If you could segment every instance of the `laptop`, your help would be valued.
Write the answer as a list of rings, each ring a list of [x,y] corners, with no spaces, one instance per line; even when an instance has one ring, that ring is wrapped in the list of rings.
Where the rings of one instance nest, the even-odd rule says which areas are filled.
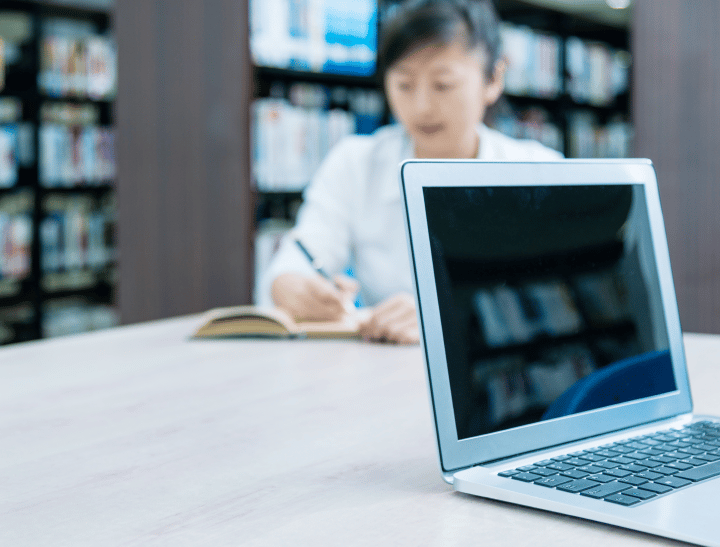
[[[680,325],[655,172],[649,160],[564,160],[553,162],[488,162],[473,160],[409,160],[400,167],[421,334],[442,475],[457,491],[565,514],[704,545],[720,546],[720,523],[716,508],[720,498],[720,419],[693,415]]]

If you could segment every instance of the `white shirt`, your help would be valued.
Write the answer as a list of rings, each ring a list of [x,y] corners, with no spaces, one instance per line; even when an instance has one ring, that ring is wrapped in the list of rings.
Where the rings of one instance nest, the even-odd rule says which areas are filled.
[[[260,283],[258,304],[271,306],[270,288],[273,280],[282,273],[292,272],[307,275],[316,275],[308,260],[293,242],[296,236],[331,275],[343,273],[350,264],[360,287],[360,296],[363,304],[372,306],[399,292],[412,292],[413,284],[405,231],[399,175],[399,163],[413,157],[411,141],[400,124],[381,128],[371,135],[346,137],[331,150],[304,193],[304,201],[298,213],[296,225],[285,238]],[[477,159],[518,161],[525,160],[554,160],[562,158],[561,154],[534,141],[513,139],[481,124],[478,128],[480,139]]]

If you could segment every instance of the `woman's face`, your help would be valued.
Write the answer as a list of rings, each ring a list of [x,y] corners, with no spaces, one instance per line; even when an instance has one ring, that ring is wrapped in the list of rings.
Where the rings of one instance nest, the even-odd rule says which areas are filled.
[[[389,105],[394,115],[404,126],[414,141],[416,157],[434,157],[439,158],[476,157],[478,148],[477,124],[481,122],[487,108],[497,100],[503,89],[503,68],[496,69],[493,79],[488,81],[485,68],[485,55],[483,49],[469,50],[459,40],[444,46],[429,45],[414,52],[395,63],[386,73],[385,84]]]

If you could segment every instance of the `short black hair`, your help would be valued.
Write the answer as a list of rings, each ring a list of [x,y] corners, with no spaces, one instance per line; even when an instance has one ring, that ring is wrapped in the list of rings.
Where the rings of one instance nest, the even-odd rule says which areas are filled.
[[[446,45],[460,38],[464,40],[469,50],[481,46],[488,56],[486,70],[488,76],[492,76],[495,66],[501,55],[501,47],[498,15],[490,0],[408,0],[390,8],[388,20],[381,22],[378,56],[378,75],[383,81],[387,71],[400,59],[426,45],[437,44]]]

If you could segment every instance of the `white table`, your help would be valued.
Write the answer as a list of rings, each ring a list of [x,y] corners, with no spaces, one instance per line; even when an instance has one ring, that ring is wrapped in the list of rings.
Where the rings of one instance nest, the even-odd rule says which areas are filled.
[[[193,316],[0,349],[0,546],[12,546],[293,545],[498,545],[607,546],[678,544],[635,532],[455,493],[440,477],[420,348],[333,341],[199,341],[187,339],[199,320]],[[720,336],[685,335],[697,411],[720,414],[717,390],[720,380]]]

